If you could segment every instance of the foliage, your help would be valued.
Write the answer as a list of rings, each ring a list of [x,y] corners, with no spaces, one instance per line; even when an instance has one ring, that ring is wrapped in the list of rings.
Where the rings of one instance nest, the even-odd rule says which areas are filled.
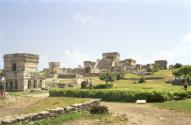
[[[158,64],[154,64],[153,67],[153,72],[158,72],[160,69],[160,65]]]
[[[108,89],[113,87],[113,84],[109,83],[110,84],[99,84],[93,87],[95,89]]]
[[[174,69],[173,74],[175,77],[175,79],[179,78],[180,80],[181,75],[182,75],[180,71],[179,70],[175,70]]]
[[[176,63],[174,66],[175,69],[181,68],[183,65],[179,63]]]
[[[139,83],[145,83],[146,81],[144,76],[141,76],[141,77],[138,82]]]
[[[119,80],[124,79],[125,75],[125,73],[115,73],[116,79],[117,80]]]
[[[106,73],[104,73],[100,75],[100,80],[102,80],[106,82],[106,83],[110,82],[114,82],[112,81],[116,80],[116,75],[114,73],[108,72]]]
[[[104,114],[108,113],[109,110],[108,109],[106,106],[102,106],[99,105],[91,107],[90,112],[92,114]]]
[[[185,78],[190,78],[191,76],[191,65],[186,65],[181,67],[177,69],[176,68],[173,72],[173,74],[177,79],[177,77],[180,78],[187,79]]]
[[[153,90],[142,90],[136,89],[132,90],[126,89],[90,89],[92,90],[86,89],[53,89],[49,91],[49,95],[52,96],[58,97],[61,96],[71,97],[90,98],[100,98],[104,101],[124,102],[134,102],[138,99],[144,99],[148,101],[149,102],[160,102],[164,101],[171,100],[173,99],[173,95],[172,93],[167,91]]]

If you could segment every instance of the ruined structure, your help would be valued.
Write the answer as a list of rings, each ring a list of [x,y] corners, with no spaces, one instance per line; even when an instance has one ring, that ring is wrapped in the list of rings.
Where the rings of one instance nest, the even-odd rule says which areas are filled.
[[[7,80],[6,87],[7,90],[19,90],[36,89],[41,88],[42,81],[34,76],[33,74],[37,73],[38,68],[39,56],[34,54],[21,53],[18,53],[14,54],[8,54],[4,55],[4,72]]]
[[[84,61],[84,67],[89,67],[94,68],[96,64],[96,62],[88,61]]]
[[[108,72],[106,71],[111,71],[111,69],[112,67],[121,66],[120,61],[120,54],[117,52],[112,52],[110,53],[103,53],[102,55],[102,59],[101,60],[97,60],[97,63],[96,68],[97,68],[103,71]]]
[[[63,68],[60,68],[60,62],[49,62],[49,68],[45,68],[43,71],[47,73],[49,78],[54,78],[52,77],[57,78],[58,76],[58,74],[65,72]]]
[[[136,60],[132,59],[126,59],[123,61],[121,61],[123,67],[124,66],[136,66]]]
[[[147,71],[151,71],[153,69],[153,65],[155,64],[145,64],[147,65],[142,65],[142,69],[146,70]]]
[[[98,59],[97,62],[88,61],[84,61],[84,67],[85,73],[92,73],[96,74],[94,73],[107,72],[124,72],[134,70],[136,70],[136,60],[132,59],[126,59],[121,61],[120,56],[121,55],[117,52],[112,52],[108,53],[103,53],[102,55],[102,59]]]
[[[164,70],[162,69],[167,69],[167,64],[168,64],[167,60],[157,60],[156,59],[155,64],[159,66],[159,69]]]

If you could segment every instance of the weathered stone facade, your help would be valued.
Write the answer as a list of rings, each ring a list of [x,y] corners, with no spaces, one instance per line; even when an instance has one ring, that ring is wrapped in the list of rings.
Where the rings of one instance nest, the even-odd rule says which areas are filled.
[[[8,54],[4,55],[4,72],[7,80],[6,87],[7,90],[20,90],[35,89],[40,88],[42,80],[34,78],[31,74],[36,73],[37,71],[38,64],[39,60],[39,56],[34,54],[21,53],[18,53],[14,54]]]
[[[121,61],[123,67],[124,66],[136,66],[136,60],[132,59],[126,59],[123,61]]]
[[[167,64],[168,64],[167,60],[157,60],[156,59],[155,64],[159,66],[159,69],[163,70],[161,69],[167,69]]]
[[[60,68],[60,62],[49,62],[49,68],[46,68],[42,70],[47,73],[49,78],[57,78],[59,74],[65,73],[64,69],[62,68]]]
[[[84,61],[84,67],[88,67],[91,66],[89,67],[94,68],[96,64],[96,62],[88,61]]]
[[[102,59],[101,60],[97,60],[97,63],[96,68],[100,69],[101,70],[106,72],[111,70],[111,68],[117,66],[121,66],[120,63],[120,54],[117,52],[113,52],[109,53],[103,53],[102,55]]]

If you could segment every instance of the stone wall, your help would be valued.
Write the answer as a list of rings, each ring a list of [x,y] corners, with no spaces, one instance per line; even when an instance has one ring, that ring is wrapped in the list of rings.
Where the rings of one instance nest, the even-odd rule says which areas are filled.
[[[70,106],[66,107],[61,107],[53,109],[49,109],[45,111],[42,111],[38,113],[31,113],[24,115],[8,116],[4,118],[0,119],[0,125],[7,125],[16,123],[20,122],[21,124],[25,124],[31,122],[37,121],[43,119],[45,119],[49,117],[55,117],[60,114],[61,116],[61,114],[65,115],[63,114],[79,111],[86,111],[90,109],[91,107],[99,105],[101,101],[100,99],[95,99],[97,100],[93,100],[88,102],[78,104],[74,104]]]

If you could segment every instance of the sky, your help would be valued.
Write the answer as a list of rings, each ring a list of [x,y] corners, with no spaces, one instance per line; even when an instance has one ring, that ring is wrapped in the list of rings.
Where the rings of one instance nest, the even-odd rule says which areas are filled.
[[[138,63],[144,64],[151,63],[158,59],[167,59],[171,65],[178,62],[184,64],[191,64],[191,1],[187,0],[0,0],[0,69],[3,69],[3,55],[10,53],[32,53],[40,55],[39,66],[40,70],[48,66],[48,61],[60,61],[63,67],[76,67],[85,60],[90,60],[95,61],[99,58],[101,58],[103,52],[113,52],[118,51],[121,55],[121,59],[130,58],[136,59]]]

